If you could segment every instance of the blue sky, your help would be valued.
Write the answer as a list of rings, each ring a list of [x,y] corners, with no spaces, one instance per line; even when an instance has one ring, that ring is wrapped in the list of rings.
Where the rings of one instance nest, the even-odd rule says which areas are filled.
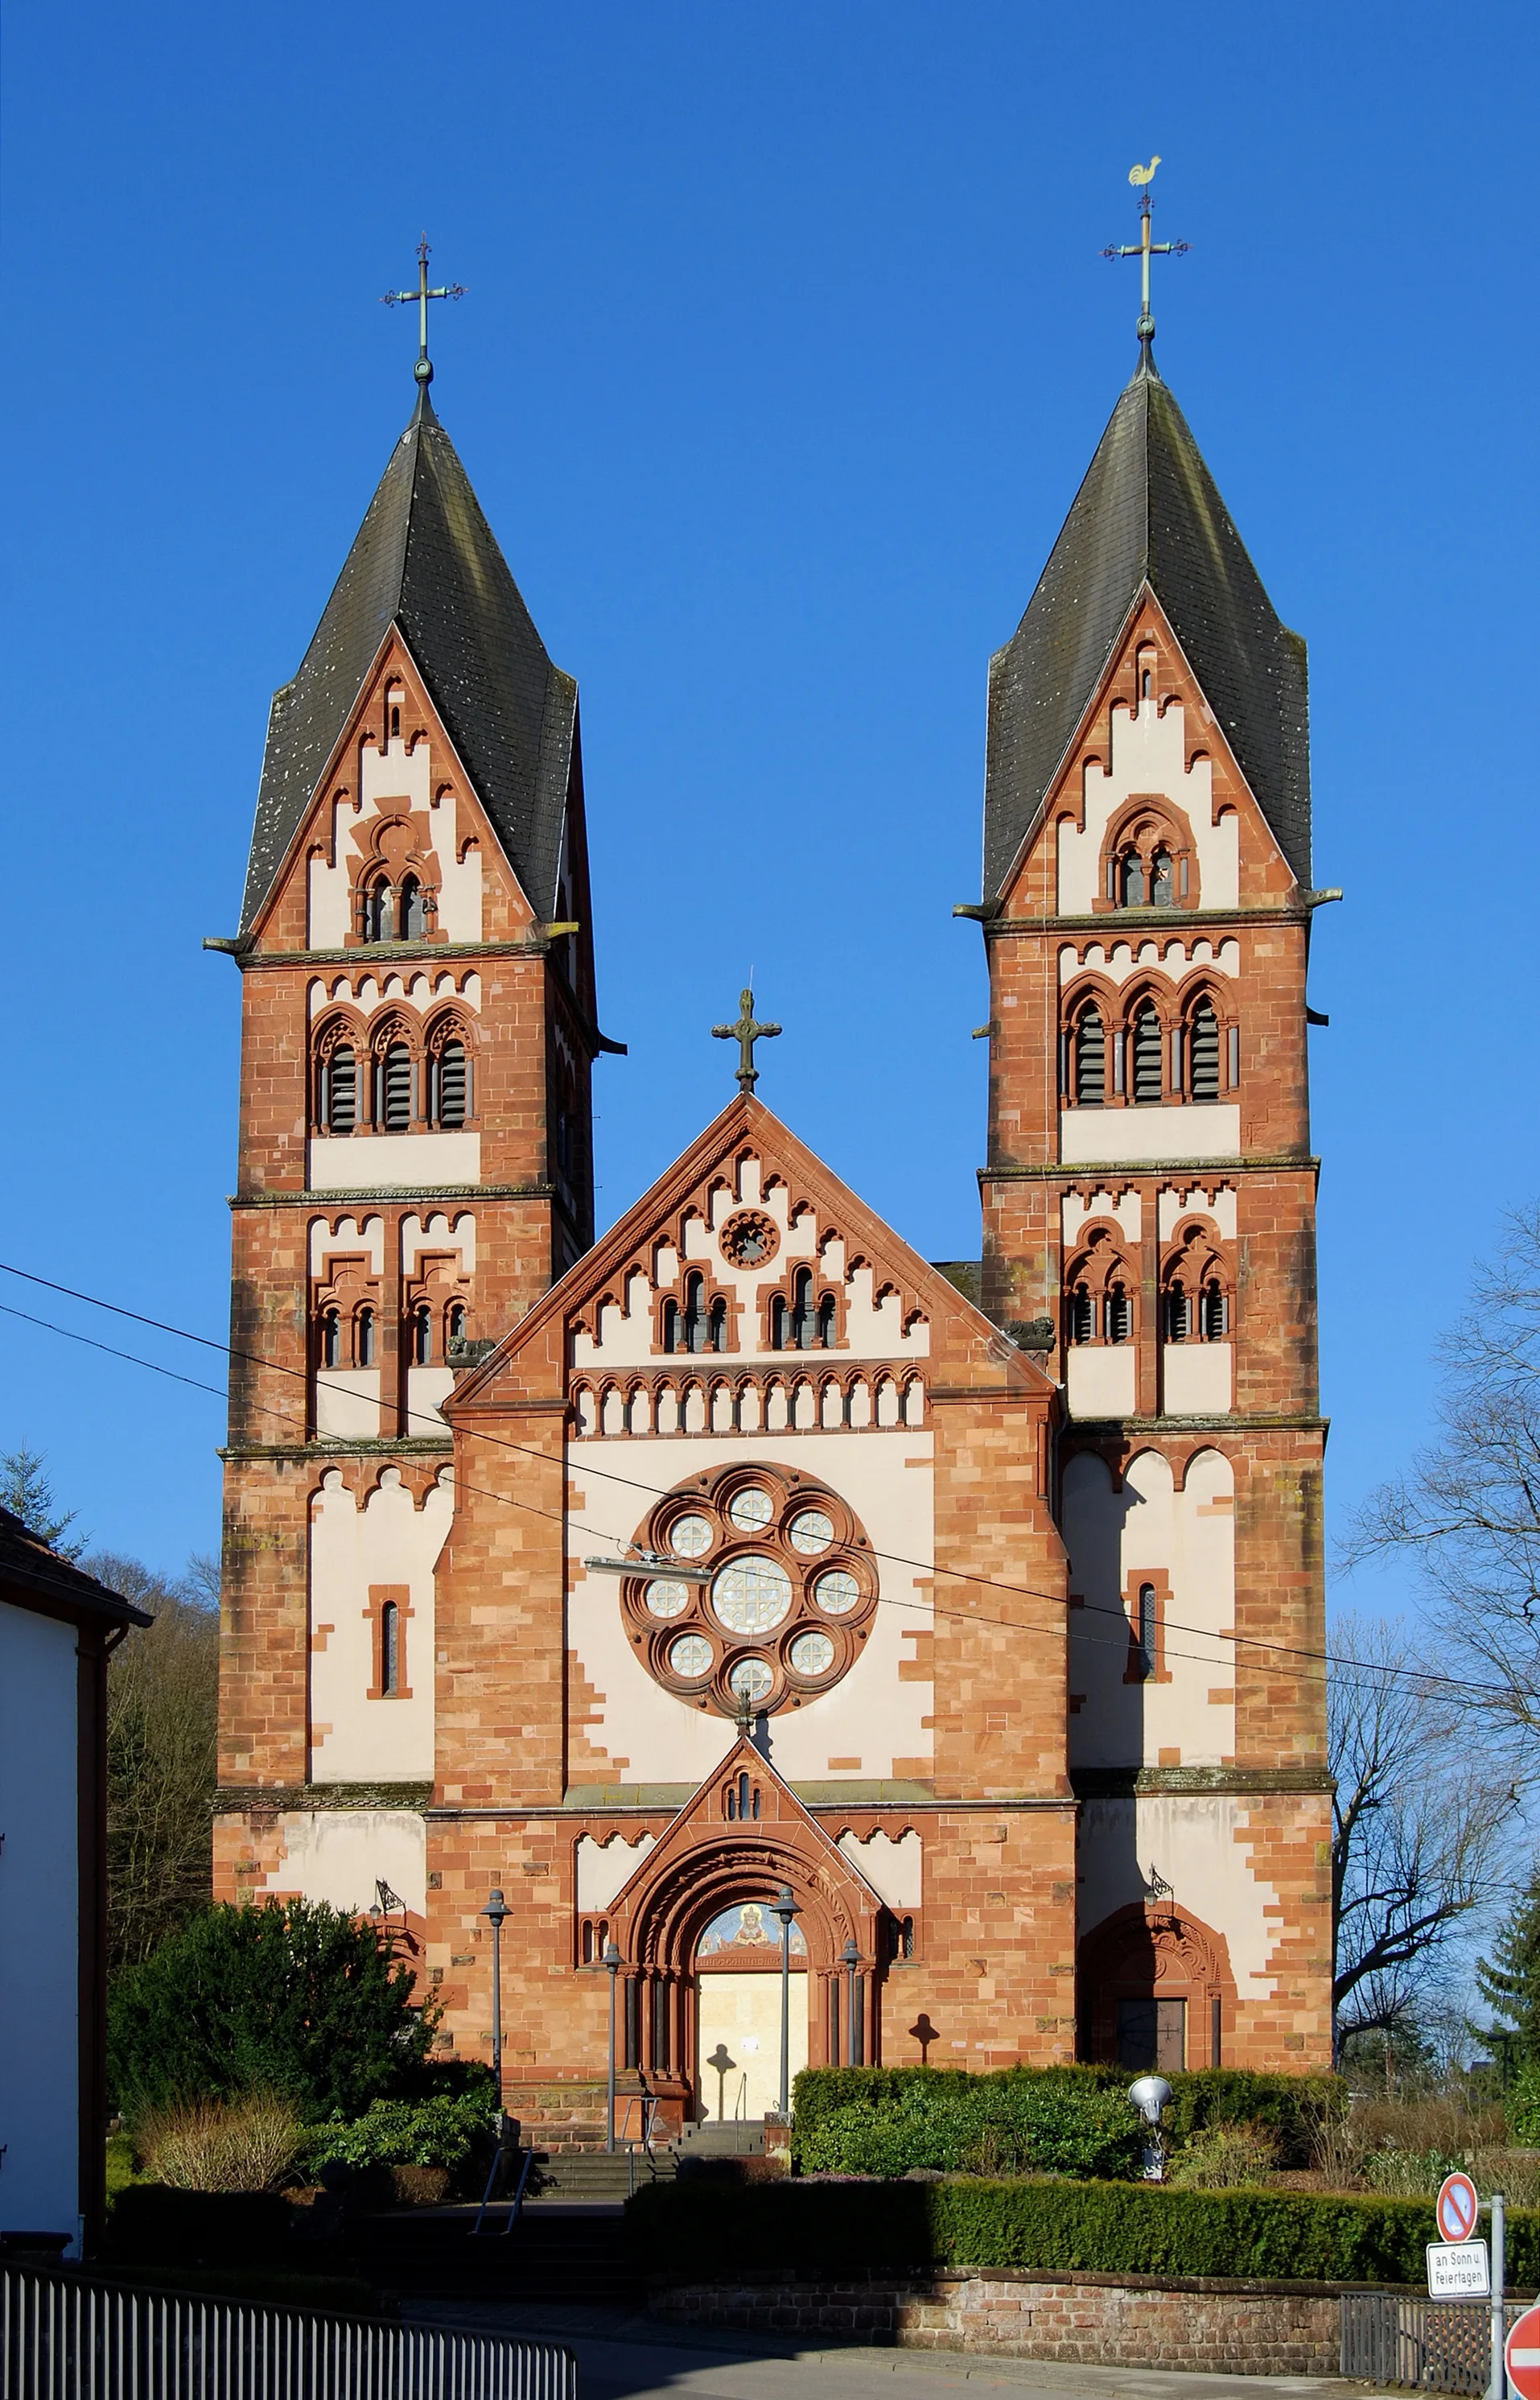
[[[1340,1516],[1429,1430],[1432,1343],[1502,1219],[1537,1182],[1531,1061],[1533,643],[1533,12],[1516,7],[1180,7],[1162,18],[1024,5],[487,6],[54,7],[11,0],[4,53],[8,571],[6,582],[8,1100],[0,1200],[7,1260],[218,1338],[225,1321],[236,1099],[237,975],[199,939],[235,928],[269,692],[293,671],[412,398],[413,327],[375,295],[410,279],[419,227],[469,298],[438,313],[435,398],[552,651],[581,683],[603,1022],[632,1054],[598,1070],[600,1212],[617,1215],[721,1104],[732,1062],[708,1034],[754,963],[760,1009],[784,1022],[760,1093],[923,1252],[975,1256],[985,1073],[981,944],[949,907],[977,894],[986,662],[1014,627],[1133,360],[1137,275],[1097,254],[1135,230],[1127,166],[1160,151],[1157,230],[1193,246],[1159,278],[1157,352],[1281,613],[1311,642],[1317,880],[1348,894],[1317,919],[1313,1043],[1331,1507]],[[1,1317],[0,1448],[33,1442],[97,1540],[168,1567],[218,1539],[218,1402]],[[39,1313],[131,1349],[151,1339],[44,1296]],[[219,1357],[159,1342],[150,1355],[218,1384]]]

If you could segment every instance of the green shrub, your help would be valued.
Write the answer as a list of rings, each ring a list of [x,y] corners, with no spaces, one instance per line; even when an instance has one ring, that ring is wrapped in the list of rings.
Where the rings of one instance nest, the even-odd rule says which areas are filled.
[[[1515,2142],[1523,2147],[1540,2147],[1540,2065],[1522,2069],[1506,2097],[1506,2109],[1509,2129]]]
[[[156,2183],[198,2192],[260,2192],[275,2188],[300,2152],[302,2137],[298,2117],[291,2101],[268,2093],[252,2093],[227,2102],[203,2101],[183,2104],[162,2112],[145,2112],[136,2128],[136,2138],[147,2178]]]
[[[209,1908],[159,1947],[145,1963],[115,1979],[108,1998],[108,2074],[114,2102],[129,2120],[190,2102],[269,2091],[289,2098],[304,2120],[358,2116],[375,2099],[409,2085],[430,2042],[435,2017],[414,2006],[411,1970],[393,1961],[373,1928],[324,1904],[297,1901]]]
[[[1252,2124],[1221,2122],[1200,2128],[1175,2156],[1169,2169],[1169,2182],[1178,2189],[1220,2189],[1265,2185],[1277,2163],[1278,2141],[1267,2129]]]
[[[307,2165],[314,2172],[334,2161],[356,2168],[396,2165],[435,2166],[457,2170],[491,2139],[492,2113],[488,2096],[473,2091],[419,2100],[377,2100],[363,2116],[349,2122],[341,2120],[316,2128],[306,2147]]]
[[[956,2170],[990,2174],[1032,2170],[1086,2176],[1129,2175],[1139,2172],[1144,2141],[1143,2125],[1124,2093],[1087,2083],[1007,2077],[964,2079],[955,2085],[911,2083],[889,2105],[878,2107],[850,2103],[822,2114],[799,2143],[803,2169],[897,2176],[910,2169]]]
[[[793,2181],[736,2189],[647,2186],[627,2204],[627,2219],[640,2266],[681,2279],[741,2278],[745,2259],[765,2270],[816,2278],[949,2266],[1128,2273],[1423,2284],[1425,2243],[1436,2236],[1431,2206],[1423,2202],[1278,2191],[1197,2191],[1149,2185],[959,2178],[930,2182],[893,2181],[864,2186]],[[1533,2288],[1540,2278],[1540,2213],[1515,2213],[1509,2219],[1509,2278],[1517,2288]]]

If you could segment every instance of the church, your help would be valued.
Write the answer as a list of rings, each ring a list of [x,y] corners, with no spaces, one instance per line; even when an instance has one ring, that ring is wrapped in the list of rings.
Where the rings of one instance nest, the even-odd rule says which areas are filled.
[[[759,1100],[753,994],[729,1027],[737,1094],[656,1184],[595,1238],[590,1079],[601,1052],[578,689],[547,650],[430,397],[425,298],[416,400],[296,675],[273,698],[238,936],[243,1015],[215,1889],[227,1899],[298,1894],[375,1916],[414,1963],[443,2055],[493,2061],[493,1891],[501,1893],[500,2058],[509,2107],[549,2136],[602,2141],[612,2054],[618,2136],[777,2107],[784,1986],[788,2062],[1320,2069],[1330,2058],[1330,1849],[1306,979],[1313,889],[1304,643],[1280,621],[1139,324],[1139,353],[1015,634],[988,662],[983,892],[990,1070],[976,1260],[925,1261]]]

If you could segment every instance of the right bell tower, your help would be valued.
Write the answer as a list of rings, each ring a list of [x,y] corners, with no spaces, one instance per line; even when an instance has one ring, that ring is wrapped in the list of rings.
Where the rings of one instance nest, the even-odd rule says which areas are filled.
[[[1329,1808],[1326,1754],[1315,1199],[1308,1109],[1306,971],[1313,910],[1334,894],[1312,890],[1306,649],[1278,618],[1173,395],[1155,368],[1147,298],[1138,360],[1015,636],[990,661],[983,906],[990,983],[988,1146],[982,1174],[984,1306],[1047,1361],[1062,1390],[1057,1508],[1070,1563],[1070,1754],[1080,1811],[1078,2019],[1081,2053],[1138,2066],[1312,2066],[1330,2063]],[[1148,279],[1149,193],[1140,227]]]

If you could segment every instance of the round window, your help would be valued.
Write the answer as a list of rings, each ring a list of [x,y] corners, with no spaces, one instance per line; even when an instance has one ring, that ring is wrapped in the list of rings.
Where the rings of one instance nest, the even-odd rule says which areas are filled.
[[[669,1651],[669,1663],[675,1673],[688,1680],[698,1680],[709,1672],[714,1661],[714,1652],[710,1643],[699,1635],[690,1634],[675,1641]]]
[[[809,1678],[825,1674],[834,1662],[835,1653],[834,1644],[828,1636],[821,1631],[810,1631],[799,1636],[792,1643],[789,1653],[790,1662],[795,1671]]]
[[[830,1518],[820,1509],[806,1509],[794,1518],[788,1530],[788,1535],[792,1548],[801,1555],[816,1555],[829,1546],[833,1538],[833,1527]]]
[[[770,1522],[774,1514],[774,1506],[769,1493],[759,1488],[750,1488],[740,1492],[732,1498],[728,1512],[730,1521],[738,1530],[755,1533]]]
[[[650,1614],[660,1618],[670,1619],[682,1616],[690,1603],[690,1588],[683,1583],[672,1580],[655,1580],[647,1585],[646,1604]]]
[[[712,1530],[709,1522],[703,1516],[688,1514],[677,1519],[670,1529],[668,1539],[670,1547],[677,1556],[688,1559],[698,1558],[711,1547]]]
[[[847,1615],[859,1604],[860,1589],[854,1577],[844,1570],[830,1570],[818,1576],[813,1588],[816,1602],[825,1613],[837,1616]]]
[[[755,1702],[767,1697],[774,1684],[773,1672],[767,1660],[753,1655],[741,1658],[731,1669],[729,1679],[730,1688],[741,1700]]]
[[[789,1613],[792,1603],[792,1582],[786,1568],[772,1557],[751,1555],[732,1561],[719,1571],[713,1586],[713,1605],[719,1621],[731,1631],[741,1633],[758,1633],[778,1626]]]

